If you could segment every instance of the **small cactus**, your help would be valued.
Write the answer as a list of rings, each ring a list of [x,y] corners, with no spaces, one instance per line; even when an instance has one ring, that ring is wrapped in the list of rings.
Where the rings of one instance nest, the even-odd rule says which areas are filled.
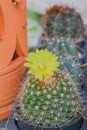
[[[45,77],[42,78],[44,79],[36,79],[34,75],[34,72],[36,75],[36,70],[35,70],[37,67],[37,74],[40,71],[45,71],[49,68],[45,68],[45,70],[40,70],[38,71],[38,66],[41,64],[42,64],[42,60],[40,61],[39,60],[38,58],[44,57],[43,58],[43,64],[46,65],[44,64],[48,61],[49,63],[52,59],[53,60],[53,64],[55,65],[56,63],[53,58],[52,53],[47,51],[48,50],[38,50],[38,52],[36,51],[37,55],[38,54],[35,58],[35,53],[32,53],[30,54],[31,58],[33,56],[33,58],[32,58],[27,59],[28,63],[24,65],[29,65],[30,69],[29,71],[31,72],[31,74],[28,81],[27,82],[22,91],[21,98],[20,97],[21,110],[23,117],[33,124],[35,125],[44,126],[53,126],[51,127],[59,126],[63,125],[67,123],[72,119],[76,112],[78,107],[78,102],[75,101],[76,91],[76,82],[74,78],[73,79],[73,75],[66,70],[61,69],[61,60],[60,63],[60,67],[58,64],[58,66],[55,70],[53,75],[51,77],[50,74]],[[47,53],[51,54],[50,55],[51,60],[47,58]],[[52,66],[51,67],[51,62],[49,67],[50,69],[54,70],[53,67],[55,68],[55,66]],[[35,59],[37,58],[38,60],[36,63]],[[35,67],[32,63],[35,63],[36,66]],[[44,53],[44,51],[48,52],[46,53]],[[31,67],[31,63],[33,67],[33,68]],[[59,61],[57,61],[58,63],[59,65]],[[32,70],[32,72],[30,70],[33,69]],[[57,57],[56,60],[58,59]],[[33,61],[34,59],[34,62]]]
[[[26,85],[24,91],[21,93],[23,93],[21,101],[22,107],[22,112],[31,123],[36,125],[47,126],[52,126],[52,127],[64,125],[65,124],[71,120],[76,112],[78,105],[77,107],[78,103],[74,104],[74,99],[76,94],[75,81],[74,82],[71,76],[72,75],[67,75],[67,73],[62,72],[60,73],[55,73],[55,75],[51,80],[49,84],[41,83],[39,81],[35,81],[35,80],[31,78]]]
[[[59,57],[59,62],[61,62],[61,69],[66,70],[64,71],[68,71],[68,73],[71,73],[77,82],[78,80],[79,82],[80,77],[79,79],[79,74],[81,70],[80,69],[79,64],[80,64],[77,59],[78,59],[78,51],[76,47],[76,44],[72,41],[70,39],[63,37],[59,37],[61,38],[54,38],[48,41],[45,41],[44,44],[44,48],[46,48],[50,51],[52,51],[52,52],[57,54]]]
[[[50,8],[43,17],[42,20],[42,25],[44,30],[43,34],[45,37],[46,38],[50,38],[58,36],[60,36],[58,37],[62,36],[73,39],[76,41],[81,40],[83,37],[83,23],[81,18],[79,14],[72,9],[66,8],[55,6],[51,8]]]

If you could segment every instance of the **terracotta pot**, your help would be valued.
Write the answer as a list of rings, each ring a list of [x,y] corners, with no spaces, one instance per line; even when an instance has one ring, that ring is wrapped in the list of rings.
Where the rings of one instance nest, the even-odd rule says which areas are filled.
[[[11,62],[13,58],[13,56],[15,53],[16,51],[17,56],[26,56],[27,54],[28,47],[27,46],[27,39],[26,22],[26,0],[7,0],[5,1],[0,1],[0,20],[1,18],[0,23],[0,69],[3,69],[7,67]],[[15,2],[17,3],[15,6]]]
[[[23,65],[24,65],[24,57],[20,57],[22,58],[19,58],[12,62],[12,64],[8,66],[9,67],[3,70],[4,71],[0,71],[0,120],[7,118],[8,115],[11,109],[12,105],[12,104],[15,99],[16,94],[21,81],[22,81],[22,78],[24,74],[25,69]]]
[[[9,105],[3,108],[0,108],[0,121],[3,120],[8,117],[10,112],[12,108],[12,105],[13,104]]]
[[[0,121],[8,117],[9,114],[11,110],[13,102],[14,102],[17,91],[21,81],[24,74],[25,69],[23,65],[25,60],[24,60],[27,55],[28,49],[27,44],[27,40],[26,21],[26,0],[8,0],[4,1],[0,1],[0,39]]]

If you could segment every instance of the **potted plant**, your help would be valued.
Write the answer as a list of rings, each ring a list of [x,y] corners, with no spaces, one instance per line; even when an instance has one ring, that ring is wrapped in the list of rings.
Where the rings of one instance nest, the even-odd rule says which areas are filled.
[[[71,70],[65,69],[63,67],[63,55],[58,55],[58,56],[54,53],[50,52],[46,49],[44,50],[36,50],[36,52],[32,53],[30,53],[30,56],[25,64],[25,66],[29,67],[28,73],[26,77],[22,88],[21,89],[15,104],[12,115],[16,126],[19,130],[35,130],[33,129],[39,130],[43,129],[44,130],[62,130],[60,129],[67,130],[73,130],[73,129],[77,130],[80,128],[81,122],[81,117],[77,111],[78,109],[79,102],[79,98],[77,94],[76,93],[76,87],[77,83],[76,78],[78,75],[75,76],[74,74],[69,71]],[[78,73],[79,73],[79,69],[77,68]],[[65,55],[69,55],[66,52]],[[68,61],[67,64],[68,66]]]

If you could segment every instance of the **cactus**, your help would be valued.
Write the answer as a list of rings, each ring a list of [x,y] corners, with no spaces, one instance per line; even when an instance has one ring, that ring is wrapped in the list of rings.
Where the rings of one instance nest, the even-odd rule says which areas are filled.
[[[56,126],[60,126],[69,123],[74,116],[75,115],[78,108],[78,102],[75,101],[75,96],[76,96],[76,80],[73,78],[73,75],[66,70],[62,69],[61,66],[62,64],[61,64],[62,62],[60,61],[60,64],[59,64],[59,61],[57,61],[58,62],[58,64],[56,64],[55,60],[59,59],[60,60],[60,57],[57,58],[55,58],[55,54],[52,54],[52,52],[48,52],[47,50],[38,50],[36,53],[32,53],[30,54],[30,58],[26,60],[29,62],[25,64],[27,67],[30,67],[30,70],[28,72],[30,72],[31,74],[28,79],[22,90],[22,92],[21,92],[20,103],[20,108],[21,109],[22,117],[27,120],[32,124],[36,125],[36,126],[39,125],[39,126],[46,126],[47,127],[56,127]],[[57,65],[58,67],[55,69],[54,74],[50,77],[47,75],[47,77],[43,77],[43,79],[38,77],[39,79],[36,78],[37,76],[35,78],[34,73],[37,75],[37,73],[44,72],[46,71],[46,69],[50,69],[51,72],[51,69],[54,70],[53,68],[55,68],[56,66],[55,65]],[[41,65],[44,64],[44,66],[47,65],[47,68],[41,68],[41,70],[38,70],[38,66],[40,66],[40,63]],[[49,68],[48,68],[48,64],[50,65]],[[51,61],[52,63],[49,64],[49,63]],[[49,54],[49,58],[48,58],[48,54]],[[49,75],[51,75],[51,73],[49,73]],[[36,70],[37,70],[37,73],[36,73]],[[52,55],[54,55],[53,57]],[[55,60],[53,58],[55,58]],[[54,61],[52,62],[52,60]],[[34,55],[37,54],[37,55]],[[43,64],[42,61],[43,61]]]
[[[76,44],[74,42],[67,38],[61,37],[59,38],[54,38],[48,41],[45,41],[44,44],[44,48],[46,48],[50,51],[52,51],[52,52],[57,54],[59,56],[59,60],[61,63],[61,69],[62,69],[69,72],[71,74],[72,74],[76,81],[78,82],[80,78],[79,79],[79,75],[81,71],[81,70],[79,66],[80,63],[76,61],[79,61],[77,60],[78,58],[78,51],[76,47]]]
[[[83,23],[81,18],[79,14],[72,9],[66,8],[55,6],[51,8],[50,8],[43,17],[42,20],[42,24],[44,31],[43,36],[44,34],[45,38],[50,38],[58,36],[62,36],[70,38],[76,40],[74,41],[79,41],[77,40],[82,39],[83,35]]]
[[[52,80],[53,81],[49,84],[46,84],[38,82],[31,78],[30,79],[26,85],[24,90],[23,91],[21,102],[22,106],[22,111],[23,115],[25,115],[27,119],[28,120],[33,124],[37,125],[46,126],[53,126],[51,127],[59,126],[63,125],[70,121],[74,115],[77,109],[77,105],[79,104],[74,104],[74,98],[76,94],[75,82],[72,78],[71,75],[67,75],[67,73],[63,74],[65,73],[61,71],[60,73],[56,73]]]

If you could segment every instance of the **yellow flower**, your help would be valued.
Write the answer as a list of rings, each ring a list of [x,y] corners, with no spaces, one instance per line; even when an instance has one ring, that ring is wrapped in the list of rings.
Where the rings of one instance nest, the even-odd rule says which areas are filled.
[[[45,78],[49,76],[53,76],[54,74],[54,72],[56,69],[60,64],[58,61],[58,56],[57,56],[51,52],[50,52],[46,49],[44,50],[36,50],[36,53],[32,52],[29,54],[29,58],[25,59],[27,60],[27,64],[26,62],[25,65],[26,67],[30,67],[29,68],[28,74],[32,74],[35,75],[35,79],[43,80]]]

